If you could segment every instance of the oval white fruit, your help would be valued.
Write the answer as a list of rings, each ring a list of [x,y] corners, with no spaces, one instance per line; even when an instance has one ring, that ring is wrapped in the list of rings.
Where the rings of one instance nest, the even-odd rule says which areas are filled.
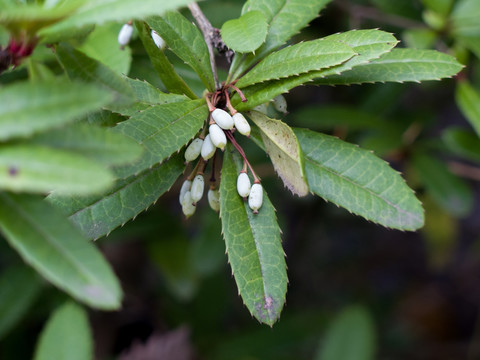
[[[212,143],[210,136],[208,133],[203,142],[201,150],[201,155],[204,160],[208,160],[213,157],[214,154],[216,150],[216,146]]]
[[[118,42],[122,47],[127,45],[129,42],[133,33],[133,26],[130,24],[124,24],[121,29],[118,35]]]
[[[234,125],[234,121],[232,117],[232,116],[222,109],[216,108],[211,114],[213,119],[217,125],[223,129],[228,130],[232,129]]]
[[[196,207],[193,203],[191,196],[191,192],[189,191],[187,191],[183,199],[182,206],[182,211],[187,218],[188,218],[194,214],[196,209]]]
[[[209,132],[210,138],[212,142],[217,148],[224,149],[227,141],[226,136],[222,129],[216,124],[213,124],[209,126]]]
[[[243,172],[241,172],[238,177],[237,180],[237,191],[239,195],[243,198],[247,198],[249,196],[251,188],[251,183],[247,173]]]
[[[183,204],[183,202],[186,192],[190,190],[192,183],[190,180],[185,180],[180,190],[179,199],[180,204]]]
[[[260,209],[262,205],[263,201],[263,189],[261,185],[261,184],[256,183],[251,187],[250,194],[248,200],[249,207],[253,210],[254,213],[258,213],[258,209]]]
[[[209,189],[208,193],[207,195],[209,204],[212,209],[217,212],[220,210],[220,199],[219,190],[217,189]]]
[[[155,44],[159,49],[163,49],[164,48],[166,44],[162,37],[154,30],[151,30],[151,36]]]
[[[196,175],[192,183],[191,190],[190,189],[191,194],[191,198],[194,204],[195,204],[203,197],[204,189],[204,179],[203,175]]]
[[[241,113],[237,112],[237,113],[233,115],[233,116],[235,127],[240,134],[247,136],[249,136],[251,131],[251,127],[246,119]]]
[[[194,161],[199,155],[201,151],[204,140],[203,140],[199,138],[195,138],[186,149],[185,152],[185,159],[187,162]]]
[[[274,107],[276,110],[285,114],[287,113],[287,103],[285,97],[282,95],[278,95],[273,99],[273,103]]]
[[[267,110],[268,106],[267,104],[261,104],[259,105],[254,107],[253,110],[260,112],[266,115],[267,114]]]

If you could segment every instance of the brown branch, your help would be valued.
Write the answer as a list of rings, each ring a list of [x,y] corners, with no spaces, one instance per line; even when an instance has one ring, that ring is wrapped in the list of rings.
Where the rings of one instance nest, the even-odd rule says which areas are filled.
[[[215,88],[219,90],[220,86],[218,79],[217,68],[215,62],[215,56],[213,47],[214,39],[216,33],[215,29],[208,20],[205,16],[200,8],[197,3],[194,2],[190,4],[189,3],[188,7],[200,29],[201,30],[208,48],[211,66],[214,77],[215,84]]]
[[[452,161],[448,163],[448,167],[450,171],[455,174],[464,178],[476,181],[480,181],[480,168],[462,163],[454,161]]]

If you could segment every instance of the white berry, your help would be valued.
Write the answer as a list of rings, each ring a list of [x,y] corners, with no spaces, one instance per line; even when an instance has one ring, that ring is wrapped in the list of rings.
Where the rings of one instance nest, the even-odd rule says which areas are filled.
[[[203,175],[196,175],[192,183],[191,190],[191,198],[194,204],[195,204],[203,197],[204,189],[204,179]]]
[[[225,148],[226,144],[227,141],[226,136],[222,129],[216,124],[213,124],[209,126],[209,131],[210,139],[215,146],[223,150]]]
[[[118,35],[118,42],[122,47],[126,46],[129,42],[133,33],[133,26],[130,24],[124,24],[121,29]]]
[[[251,183],[247,173],[243,172],[241,172],[238,177],[237,180],[237,189],[238,193],[242,198],[246,198],[249,196],[251,188]]]
[[[192,183],[190,180],[185,180],[183,184],[182,185],[179,196],[179,200],[180,204],[183,204],[183,202],[186,192],[190,190]]]
[[[193,203],[191,196],[191,192],[189,191],[187,191],[183,199],[182,206],[182,211],[187,218],[188,218],[194,214],[196,209],[196,207]]]
[[[185,158],[186,162],[194,161],[199,155],[204,141],[199,138],[195,138],[190,144],[187,148],[185,152]]]
[[[216,147],[212,142],[209,134],[208,133],[203,142],[201,150],[201,155],[204,160],[209,160],[214,154],[216,150]]]
[[[273,99],[273,103],[274,107],[276,110],[285,114],[287,113],[287,103],[283,95],[278,95]]]
[[[267,109],[268,105],[266,104],[261,104],[253,108],[253,110],[260,112],[266,115],[267,113]]]
[[[250,194],[248,200],[249,207],[253,210],[253,213],[258,213],[258,209],[260,209],[262,205],[263,201],[263,189],[261,185],[257,183],[255,183],[251,188]]]
[[[154,42],[159,49],[163,49],[164,48],[166,43],[165,42],[161,36],[154,30],[151,30],[151,36]]]
[[[251,128],[248,122],[242,114],[237,112],[237,113],[233,115],[233,116],[235,127],[239,133],[248,137],[250,135],[251,129]]]
[[[211,114],[213,119],[217,125],[223,129],[228,130],[232,129],[234,125],[234,121],[232,117],[232,116],[222,109],[216,108]]]
[[[208,194],[208,201],[210,206],[214,211],[218,212],[220,209],[220,199],[219,190],[217,189],[209,189]]]

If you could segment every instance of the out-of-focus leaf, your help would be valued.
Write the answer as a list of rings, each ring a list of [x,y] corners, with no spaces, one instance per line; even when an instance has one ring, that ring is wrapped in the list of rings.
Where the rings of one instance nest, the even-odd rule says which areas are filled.
[[[256,125],[260,128],[262,139],[268,154],[276,171],[283,181],[285,186],[293,193],[299,196],[306,196],[309,190],[304,171],[303,157],[301,151],[297,138],[291,128],[280,120],[270,119],[262,113],[255,111],[251,111],[248,115]]]
[[[113,99],[112,93],[92,84],[87,84],[58,79],[53,81],[20,82],[0,88],[0,140],[5,140],[13,137],[28,136],[36,132],[59,126],[70,122],[86,114],[90,111],[98,110]]]
[[[412,28],[404,31],[402,36],[406,44],[409,48],[426,49],[432,48],[437,38],[437,35],[435,31],[431,29],[418,29]]]
[[[178,156],[164,164],[155,166],[138,175],[122,180],[118,180],[114,187],[107,193],[99,196],[81,197],[66,197],[55,193],[46,198],[71,219],[82,231],[87,237],[95,239],[108,234],[116,228],[135,217],[154,203],[164,193],[169,190],[172,185],[184,169],[182,158]]]
[[[41,287],[41,282],[35,273],[30,269],[24,266],[13,266],[4,271],[0,276],[0,339],[12,329],[21,319],[29,309],[39,294]]]
[[[129,137],[112,130],[86,124],[77,124],[63,128],[38,134],[29,140],[29,143],[38,144],[77,153],[100,163],[110,166],[127,164],[132,162],[140,156],[143,150],[142,147]]]
[[[151,32],[149,26],[143,22],[136,22],[136,27],[139,33],[140,38],[145,48],[153,66],[165,87],[169,91],[176,94],[184,94],[192,99],[198,98],[195,94],[178,74],[176,69],[170,62],[164,53],[164,51],[156,46],[151,36]]]
[[[458,0],[456,3],[451,16],[453,25],[453,30],[456,35],[466,36],[470,37],[473,36],[480,37],[480,23],[477,21],[480,16],[480,3],[476,0]]]
[[[222,26],[221,31],[222,39],[229,48],[238,53],[246,53],[254,51],[263,44],[266,38],[267,34],[268,25],[262,12],[253,10],[243,14],[240,18],[227,21]]]
[[[119,309],[122,295],[119,283],[109,265],[95,246],[86,239],[56,208],[49,204],[40,197],[0,192],[0,230],[5,238],[27,263],[48,280],[77,299],[93,307],[106,310]]]
[[[466,81],[462,81],[458,83],[456,90],[456,102],[463,114],[469,122],[479,136],[480,136],[480,94]]]
[[[480,141],[479,136],[473,133],[473,132],[457,128],[449,128],[443,133],[442,138],[449,148],[451,150],[458,155],[472,161],[480,162]]]
[[[448,15],[452,8],[452,6],[455,1],[456,0],[422,0],[423,5],[427,8],[441,15],[446,16]]]
[[[233,148],[227,147],[224,156],[224,160],[221,175],[220,191],[222,230],[224,236],[228,258],[240,294],[247,308],[258,321],[272,326],[279,317],[285,301],[287,282],[286,268],[280,235],[280,230],[276,221],[275,210],[264,192],[263,203],[258,214],[254,214],[247,204],[238,194],[236,188],[237,176],[241,169],[241,162],[237,155],[231,153]]]
[[[296,134],[304,154],[305,164],[305,170],[310,190],[325,199],[345,208],[350,211],[367,219],[387,227],[405,230],[415,230],[423,226],[424,218],[423,210],[420,203],[412,191],[398,173],[388,166],[386,162],[367,151],[333,137],[304,129],[295,129]]]
[[[215,87],[208,49],[203,36],[199,29],[178,12],[169,12],[162,17],[152,17],[147,20],[148,25],[160,35],[165,41],[171,50],[181,59],[193,68],[207,89],[213,91]]]
[[[429,194],[442,208],[450,214],[457,217],[462,217],[467,215],[471,212],[473,205],[473,194],[472,190],[467,183],[460,178],[451,173],[448,169],[445,164],[434,158],[425,154],[416,154],[413,158],[413,165],[418,175]]]
[[[40,336],[35,353],[34,360],[50,360],[54,359],[63,360],[91,360],[93,357],[93,339],[86,311],[81,307],[73,303],[67,303],[56,309],[48,321]]]
[[[118,169],[117,174],[122,177],[126,177],[144,170],[155,164],[159,163],[177,151],[191,139],[192,139],[201,128],[207,118],[208,110],[203,100],[193,100],[185,102],[166,104],[152,107],[144,111],[133,116],[128,120],[121,123],[116,127],[116,130],[132,138],[144,146],[145,150],[139,161],[122,169]]]
[[[6,145],[0,148],[0,189],[18,192],[45,193],[56,191],[66,194],[84,194],[98,193],[107,189],[113,183],[113,174],[103,166],[95,162],[77,154],[65,151],[61,151],[42,146],[25,144],[26,145]]]
[[[376,337],[374,323],[369,313],[364,307],[358,306],[350,306],[342,311],[334,320],[323,339],[316,356],[314,360],[371,360],[375,359],[376,347]]]

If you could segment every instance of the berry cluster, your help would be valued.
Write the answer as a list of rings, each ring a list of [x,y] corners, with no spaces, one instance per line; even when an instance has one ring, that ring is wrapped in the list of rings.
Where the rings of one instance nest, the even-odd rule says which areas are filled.
[[[234,135],[235,131],[249,138],[251,130],[249,123],[243,115],[235,110],[230,101],[229,87],[233,89],[242,97],[242,101],[246,101],[241,91],[232,84],[227,85],[223,84],[222,88],[213,93],[208,93],[205,98],[209,108],[209,117],[199,137],[194,139],[187,147],[185,151],[185,159],[187,163],[196,160],[200,155],[201,158],[192,172],[182,186],[179,199],[182,206],[183,213],[188,217],[194,214],[196,204],[203,196],[205,183],[203,173],[208,162],[212,158],[212,176],[210,180],[210,189],[208,195],[209,204],[215,211],[219,211],[219,193],[215,183],[215,157],[217,149],[224,151],[227,141],[230,141],[244,159],[243,168],[237,179],[237,192],[244,200],[248,200],[249,207],[257,214],[263,202],[263,189],[258,178],[247,159],[244,151],[235,139]],[[247,172],[247,168],[251,171],[254,181],[253,187]],[[228,112],[220,107],[228,108]]]

